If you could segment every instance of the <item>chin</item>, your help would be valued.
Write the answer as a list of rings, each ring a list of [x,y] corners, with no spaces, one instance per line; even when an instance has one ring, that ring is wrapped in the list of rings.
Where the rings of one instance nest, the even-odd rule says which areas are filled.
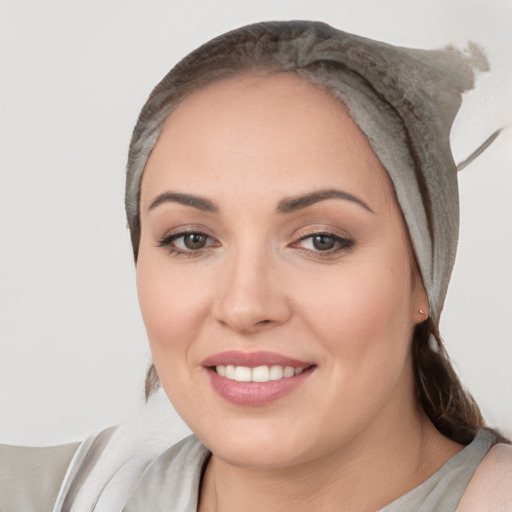
[[[298,447],[294,448],[289,448],[277,445],[274,443],[248,443],[246,439],[238,443],[231,443],[231,445],[218,444],[213,448],[212,453],[224,461],[234,466],[265,470],[282,468],[291,466],[298,463],[301,459]]]
[[[265,469],[286,467],[299,462],[304,457],[307,446],[303,439],[297,436],[286,427],[271,425],[262,425],[261,421],[253,419],[236,422],[229,422],[221,423],[218,429],[209,429],[207,433],[196,432],[196,434],[215,456],[232,465],[240,467],[248,467]]]

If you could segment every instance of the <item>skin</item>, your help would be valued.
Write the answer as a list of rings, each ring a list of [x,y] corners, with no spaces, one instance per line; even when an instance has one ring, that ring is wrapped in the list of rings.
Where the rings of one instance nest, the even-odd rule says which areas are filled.
[[[477,512],[483,510],[491,512],[506,512],[510,510],[512,502],[512,445],[498,444],[493,446],[477,469],[455,512]]]
[[[342,104],[328,93],[291,74],[254,73],[209,85],[183,101],[169,118],[145,168],[141,191],[141,238],[137,270],[138,294],[154,360],[164,390],[182,417],[213,454],[202,482],[199,511],[336,510],[342,502],[345,510],[374,511],[409,491],[436,471],[462,447],[444,438],[422,413],[415,398],[411,357],[411,340],[414,326],[426,319],[428,304],[422,281],[416,270],[407,232],[390,180],[366,139]],[[200,361],[225,350],[271,351],[316,365],[298,389],[271,404],[257,407],[234,405],[215,393]],[[334,188],[349,193],[368,205],[332,197],[288,214],[275,211],[282,199]],[[216,213],[169,201],[150,207],[165,192],[198,195],[216,204]],[[208,235],[205,248],[189,251],[180,237],[163,247],[159,242],[168,235],[181,233],[188,228]],[[311,237],[316,233],[330,233],[351,243],[336,243],[330,251],[318,250]],[[188,254],[174,254],[176,247]]]

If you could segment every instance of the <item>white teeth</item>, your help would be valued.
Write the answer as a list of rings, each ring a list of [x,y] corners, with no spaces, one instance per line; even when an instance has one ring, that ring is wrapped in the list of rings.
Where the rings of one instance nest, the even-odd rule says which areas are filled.
[[[270,375],[270,371],[268,366],[258,366],[260,367],[253,368],[252,371],[251,380],[254,382],[268,382],[269,380]]]
[[[286,366],[283,372],[283,377],[286,378],[294,376],[295,374],[294,368],[292,367]]]
[[[226,368],[225,377],[229,379],[234,380],[235,378],[235,366],[231,365],[227,365]]]
[[[235,366],[235,373],[234,380],[242,382],[249,382],[251,381],[252,373],[251,368],[241,366],[237,366],[236,368]]]
[[[264,365],[253,368],[241,366],[229,365],[217,365],[215,368],[217,373],[221,376],[231,380],[242,382],[266,382],[285,378],[289,378],[302,373],[305,368],[295,368],[288,366],[284,367],[279,365],[268,366]]]
[[[269,375],[270,380],[279,380],[283,378],[283,367],[281,366],[276,365],[270,367],[270,377]]]

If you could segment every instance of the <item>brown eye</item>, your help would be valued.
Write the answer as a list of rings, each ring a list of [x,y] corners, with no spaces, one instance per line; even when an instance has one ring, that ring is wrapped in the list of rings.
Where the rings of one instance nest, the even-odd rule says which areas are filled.
[[[202,254],[203,249],[206,250],[212,247],[218,246],[218,242],[210,236],[205,233],[198,231],[189,231],[185,232],[177,233],[167,236],[160,240],[158,245],[161,247],[166,247],[171,254],[180,254],[192,256]]]
[[[306,250],[313,253],[319,253],[334,254],[349,248],[353,245],[353,241],[328,232],[323,233],[319,232],[308,235],[300,239],[299,243],[297,245]]]
[[[204,248],[206,245],[208,237],[202,233],[189,233],[183,236],[183,244],[187,249],[192,250],[196,250]]]
[[[315,249],[320,251],[324,251],[332,249],[335,245],[336,241],[334,236],[324,235],[316,235],[312,237],[312,244]]]

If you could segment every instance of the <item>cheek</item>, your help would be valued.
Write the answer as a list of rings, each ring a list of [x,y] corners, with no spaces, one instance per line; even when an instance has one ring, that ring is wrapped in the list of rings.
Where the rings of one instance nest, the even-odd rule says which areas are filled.
[[[160,367],[161,360],[165,360],[166,365],[161,367],[164,372],[168,365],[184,359],[175,357],[178,353],[182,356],[187,354],[194,342],[198,337],[198,332],[203,322],[199,320],[207,315],[208,293],[203,279],[199,276],[191,274],[186,269],[179,271],[173,270],[163,261],[148,258],[141,252],[137,266],[137,288],[140,306],[155,364]]]
[[[359,260],[353,265],[349,260],[335,272],[329,272],[310,280],[306,279],[301,286],[301,315],[322,341],[335,361],[351,361],[342,371],[348,371],[346,367],[357,368],[372,366],[379,369],[393,358],[400,357],[404,360],[409,350],[413,325],[411,319],[411,288],[409,268],[407,259],[400,255],[393,254],[386,258]],[[395,261],[387,266],[384,261]]]
[[[380,265],[375,263],[351,268],[325,283],[316,307],[311,303],[305,308],[312,312],[308,319],[327,350],[332,371],[332,378],[329,391],[334,396],[339,396],[339,406],[347,415],[364,422],[366,418],[375,414],[389,401],[410,393],[412,385],[411,343],[413,327],[410,317],[411,288],[407,261],[399,265]],[[343,394],[338,393],[343,388]]]

